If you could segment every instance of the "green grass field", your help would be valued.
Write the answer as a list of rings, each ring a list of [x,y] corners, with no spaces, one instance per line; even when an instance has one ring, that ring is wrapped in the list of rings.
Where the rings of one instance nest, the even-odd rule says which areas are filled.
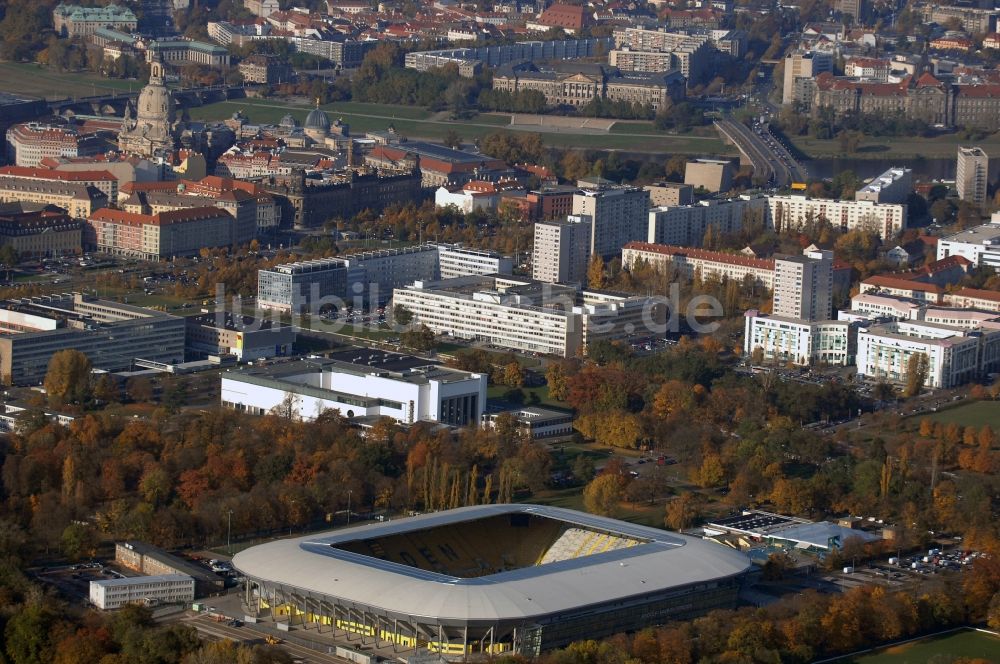
[[[872,653],[849,659],[837,660],[837,664],[927,664],[931,662],[949,662],[956,658],[977,658],[992,662],[1000,663],[1000,639],[984,633],[970,630],[966,630],[939,637],[933,637],[898,646],[891,647]]]
[[[59,73],[36,64],[24,63],[0,62],[0,90],[24,95],[54,99],[89,96],[97,94],[133,90],[138,90],[143,82],[108,79],[87,73]]]
[[[863,139],[855,153],[843,154],[838,140],[822,140],[809,137],[791,137],[793,145],[799,150],[813,158],[840,157],[856,159],[915,158],[954,158],[958,146],[967,143],[954,134],[929,138],[915,137],[871,137]],[[1000,136],[994,135],[974,143],[982,146],[987,152],[1000,150]]]
[[[441,140],[448,132],[454,130],[465,141],[469,142],[500,130],[509,124],[511,116],[504,114],[480,114],[466,120],[451,120],[419,108],[351,102],[336,102],[322,107],[333,119],[342,118],[356,135],[369,131],[384,130],[391,124],[403,135],[415,139]],[[714,136],[676,136],[654,133],[651,123],[619,123],[610,134],[573,133],[569,130],[558,132],[544,132],[543,137],[546,144],[555,147],[578,148],[708,155],[734,154],[733,149]],[[268,99],[243,99],[216,103],[190,109],[192,120],[223,120],[241,109],[253,122],[277,124],[285,114],[291,113],[301,124],[310,110],[309,106]]]
[[[988,401],[977,401],[968,403],[932,414],[931,419],[947,424],[954,423],[964,426],[974,426],[979,427],[986,425],[1000,432],[1000,402]]]

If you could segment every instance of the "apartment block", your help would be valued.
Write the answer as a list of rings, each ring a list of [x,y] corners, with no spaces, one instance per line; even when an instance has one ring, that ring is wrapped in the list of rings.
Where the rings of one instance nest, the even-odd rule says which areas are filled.
[[[795,52],[787,55],[784,61],[783,93],[782,102],[785,105],[796,103],[809,103],[812,99],[803,95],[804,87],[795,85],[801,80],[811,80],[823,72],[833,72],[833,58],[830,54],[821,52]]]
[[[649,210],[647,233],[645,238],[649,243],[700,247],[706,232],[711,227],[716,235],[736,233],[741,230],[746,223],[756,218],[767,227],[771,227],[770,210],[767,197],[759,196],[741,196],[737,198],[722,200],[704,200],[692,205],[677,205],[660,207]]]
[[[913,193],[912,170],[908,168],[891,168],[882,174],[874,178],[855,193],[855,201],[869,201],[875,203],[895,203],[899,204],[906,203],[908,196]]]
[[[590,254],[605,257],[610,257],[618,254],[623,246],[629,242],[643,239],[648,232],[649,192],[639,188],[622,186],[611,186],[583,190],[574,195],[573,204],[573,215],[579,216],[584,215],[590,218],[592,223]]]
[[[835,227],[848,231],[858,229],[874,232],[884,240],[888,240],[906,228],[906,216],[907,206],[903,204],[876,203],[868,200],[855,201],[823,199],[813,199],[803,195],[767,196],[770,213],[770,220],[776,230],[800,227],[811,220],[825,220]]]
[[[532,260],[532,276],[537,281],[551,283],[586,283],[590,254],[592,222],[588,215],[570,215],[563,221],[536,222],[534,229],[534,240]]]
[[[775,316],[811,322],[829,319],[832,313],[833,253],[829,251],[818,251],[802,256],[776,256],[774,263],[774,288],[772,310]]]
[[[650,202],[653,207],[669,206],[690,205],[693,200],[693,187],[690,185],[677,183],[664,182],[648,185],[643,188],[650,193]]]
[[[956,189],[960,199],[981,207],[986,203],[988,191],[988,184],[989,158],[985,151],[978,147],[959,147],[957,155],[956,180]]]
[[[85,246],[116,255],[137,257],[146,260],[157,260],[198,254],[202,248],[218,248],[234,246],[234,217],[226,211],[213,207],[197,207],[151,214],[141,214],[105,208],[97,211],[87,218],[84,240]]]

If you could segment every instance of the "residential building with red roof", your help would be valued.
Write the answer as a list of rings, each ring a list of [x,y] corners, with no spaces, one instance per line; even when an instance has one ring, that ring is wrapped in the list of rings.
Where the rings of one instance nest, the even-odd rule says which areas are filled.
[[[770,290],[773,289],[775,264],[774,259],[760,259],[749,257],[743,254],[718,252],[695,248],[640,242],[630,242],[622,248],[622,265],[631,268],[638,261],[643,260],[659,271],[666,271],[671,268],[686,278],[692,279],[696,276],[702,279],[731,279],[742,283],[748,277]]]
[[[988,290],[968,288],[963,288],[951,293],[946,294],[944,298],[945,303],[953,307],[970,308],[995,312],[1000,312],[1000,292]]]
[[[135,257],[147,260],[156,260],[197,254],[202,248],[219,248],[232,246],[234,242],[234,218],[227,212],[216,207],[197,207],[151,214],[144,214],[106,208],[95,212],[87,218],[84,236],[85,246],[111,254]]]
[[[106,170],[63,171],[44,168],[37,168],[17,166],[0,167],[0,176],[5,176],[22,180],[39,181],[71,182],[97,188],[107,196],[109,201],[117,200],[118,193],[118,180],[113,174]]]
[[[74,157],[100,154],[109,149],[109,144],[101,137],[83,132],[74,127],[42,124],[35,122],[14,125],[9,128],[6,134],[8,161],[19,166],[33,167],[39,165],[45,157]]]
[[[876,275],[863,280],[860,284],[860,293],[869,293],[886,294],[898,297],[910,298],[922,302],[939,304],[943,303],[945,291],[942,287],[909,279],[885,275]]]
[[[554,4],[545,9],[534,21],[527,22],[528,29],[543,32],[558,27],[568,34],[577,34],[590,22],[590,18],[585,7],[576,5]]]

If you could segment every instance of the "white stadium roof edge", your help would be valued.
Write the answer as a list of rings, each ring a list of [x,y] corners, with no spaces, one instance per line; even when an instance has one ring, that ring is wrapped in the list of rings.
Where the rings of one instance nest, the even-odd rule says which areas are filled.
[[[528,504],[504,504],[475,506],[276,541],[249,548],[233,557],[233,566],[254,581],[291,588],[414,619],[464,623],[526,620],[737,576],[749,570],[751,560],[744,554],[719,544],[635,524],[561,508]],[[645,540],[636,546],[472,578],[464,578],[428,571],[335,548],[337,544],[450,525],[509,514],[527,514],[561,521],[580,527]]]

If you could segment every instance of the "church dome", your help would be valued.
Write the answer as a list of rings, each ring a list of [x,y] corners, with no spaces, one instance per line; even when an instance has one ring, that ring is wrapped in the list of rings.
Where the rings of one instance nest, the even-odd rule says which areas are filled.
[[[330,119],[325,112],[318,108],[314,108],[308,115],[303,126],[304,130],[311,130],[321,132],[325,134],[329,132],[331,125]]]
[[[297,122],[291,114],[285,114],[280,121],[279,126],[286,128],[293,128],[297,126]]]
[[[161,64],[157,62],[152,65],[149,83],[142,90],[138,98],[136,106],[137,114],[140,119],[165,121],[172,122],[174,118],[174,102],[171,92],[164,84]]]

